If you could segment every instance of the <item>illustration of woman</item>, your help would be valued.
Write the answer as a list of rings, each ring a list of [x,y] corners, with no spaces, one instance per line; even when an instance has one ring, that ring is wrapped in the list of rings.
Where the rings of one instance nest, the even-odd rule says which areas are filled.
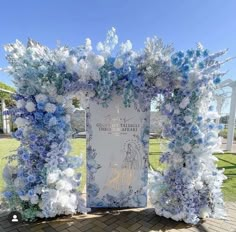
[[[128,143],[127,146],[126,155],[122,165],[123,168],[132,169],[137,169],[139,168],[141,164],[140,163],[140,155],[138,151],[137,151],[135,147],[133,147],[131,143]]]

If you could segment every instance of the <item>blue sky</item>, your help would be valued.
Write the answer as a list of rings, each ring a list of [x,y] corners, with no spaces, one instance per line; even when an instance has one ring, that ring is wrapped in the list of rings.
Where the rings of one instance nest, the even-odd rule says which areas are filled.
[[[38,1],[26,0],[17,1],[9,0],[1,0],[0,5],[0,67],[6,66],[5,54],[3,49],[3,45],[19,39],[25,43],[29,37],[34,39],[45,45],[53,48],[58,40],[63,44],[71,46],[76,46],[82,44],[87,37],[91,38],[94,45],[99,41],[103,40],[108,29],[114,26],[117,30],[120,42],[129,39],[131,40],[135,49],[139,49],[143,48],[143,44],[146,37],[156,35],[164,40],[165,43],[172,43],[177,50],[184,50],[194,47],[198,40],[211,51],[215,51],[226,48],[230,48],[228,56],[236,56],[236,0],[141,0],[82,0],[42,0]],[[229,64],[225,65],[224,70],[230,70],[225,78],[236,79],[236,60],[232,60]],[[5,74],[0,73],[0,81],[11,84],[11,78]]]

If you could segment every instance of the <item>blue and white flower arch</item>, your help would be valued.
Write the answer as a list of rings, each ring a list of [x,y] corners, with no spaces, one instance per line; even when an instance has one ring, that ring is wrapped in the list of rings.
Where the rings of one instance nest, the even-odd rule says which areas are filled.
[[[17,103],[17,107],[11,111],[15,118],[18,129],[13,136],[22,142],[15,155],[11,157],[10,161],[16,159],[18,164],[15,168],[10,162],[5,168],[3,175],[6,182],[6,188],[4,194],[10,208],[19,210],[25,220],[31,220],[37,217],[52,217],[62,214],[72,214],[78,212],[88,212],[80,195],[76,190],[80,183],[81,176],[74,171],[82,162],[79,158],[67,156],[70,149],[69,139],[71,135],[71,124],[74,108],[71,101],[74,96],[78,97],[82,105],[86,105],[87,101],[91,98],[106,107],[109,103],[114,92],[123,96],[123,103],[128,108],[133,101],[140,101],[149,105],[152,99],[161,94],[165,100],[161,108],[162,115],[166,118],[163,128],[163,134],[169,141],[168,150],[161,156],[161,162],[167,163],[167,169],[162,173],[150,172],[150,197],[157,214],[176,220],[183,220],[188,223],[196,223],[203,217],[224,217],[223,200],[221,190],[221,186],[225,177],[221,171],[217,170],[215,163],[216,159],[212,154],[220,149],[220,140],[217,135],[220,128],[214,120],[217,116],[210,105],[212,92],[224,74],[219,70],[223,62],[216,60],[227,51],[222,51],[211,54],[199,44],[196,49],[176,52],[168,45],[164,45],[162,41],[156,37],[147,39],[144,50],[139,53],[132,50],[132,45],[130,41],[121,44],[116,57],[111,54],[118,42],[116,32],[113,27],[108,33],[105,41],[97,44],[98,53],[93,52],[90,39],[86,39],[85,45],[73,48],[62,46],[52,50],[32,40],[25,47],[20,41],[5,46],[9,66],[6,71],[13,76],[17,91],[14,97]]]

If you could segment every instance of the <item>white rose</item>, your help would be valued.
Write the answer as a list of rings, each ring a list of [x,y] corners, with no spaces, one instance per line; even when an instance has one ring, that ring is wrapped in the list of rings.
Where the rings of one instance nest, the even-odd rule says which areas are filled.
[[[30,101],[31,102],[27,102],[25,107],[28,112],[32,112],[36,110],[35,105],[34,103]]]
[[[56,110],[56,105],[55,105],[51,103],[47,103],[45,107],[45,110],[49,113],[54,113]]]
[[[189,152],[192,148],[192,146],[191,145],[186,143],[186,144],[183,145],[183,149],[185,152]]]
[[[102,67],[105,63],[104,58],[103,56],[99,55],[98,55],[94,57],[94,65],[98,68]]]
[[[17,108],[23,108],[25,106],[26,102],[22,99],[20,101],[19,99],[16,103]]]
[[[116,58],[115,63],[114,61],[114,66],[116,69],[120,69],[123,65],[123,60],[120,58]]]

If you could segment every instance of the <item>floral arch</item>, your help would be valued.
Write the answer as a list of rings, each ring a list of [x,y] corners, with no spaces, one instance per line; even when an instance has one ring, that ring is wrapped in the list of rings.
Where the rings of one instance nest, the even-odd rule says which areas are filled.
[[[169,139],[168,149],[161,157],[161,162],[167,163],[167,169],[162,173],[150,172],[149,187],[150,198],[157,214],[176,220],[183,220],[188,223],[197,223],[201,217],[224,217],[223,200],[221,190],[222,183],[225,178],[222,171],[217,170],[215,163],[216,159],[212,154],[219,150],[220,140],[217,133],[221,128],[213,121],[217,116],[210,104],[212,92],[224,74],[218,70],[223,63],[216,60],[227,51],[222,51],[211,54],[199,44],[196,49],[176,52],[168,45],[164,45],[162,41],[156,37],[147,39],[144,50],[138,53],[132,50],[132,45],[130,41],[121,44],[116,56],[112,56],[112,51],[119,42],[114,27],[107,34],[107,38],[103,43],[99,42],[97,46],[98,53],[93,53],[90,39],[86,39],[85,45],[74,48],[60,46],[52,50],[30,39],[26,47],[19,41],[5,46],[9,67],[5,70],[14,77],[17,93],[13,96],[17,103],[17,107],[11,110],[18,128],[13,136],[22,142],[15,155],[11,156],[3,174],[6,185],[3,195],[10,208],[21,212],[25,220],[32,220],[37,217],[47,218],[62,214],[72,214],[78,212],[87,212],[84,202],[76,189],[80,184],[81,175],[74,171],[82,162],[80,158],[67,156],[70,150],[71,124],[74,108],[72,104],[72,98],[77,95],[84,106],[91,97],[106,108],[112,98],[113,92],[123,96],[123,103],[127,108],[135,101],[140,101],[148,106],[153,98],[159,95],[163,96],[164,102],[160,110],[165,119],[163,125],[163,136]],[[16,168],[10,163],[17,159]]]

